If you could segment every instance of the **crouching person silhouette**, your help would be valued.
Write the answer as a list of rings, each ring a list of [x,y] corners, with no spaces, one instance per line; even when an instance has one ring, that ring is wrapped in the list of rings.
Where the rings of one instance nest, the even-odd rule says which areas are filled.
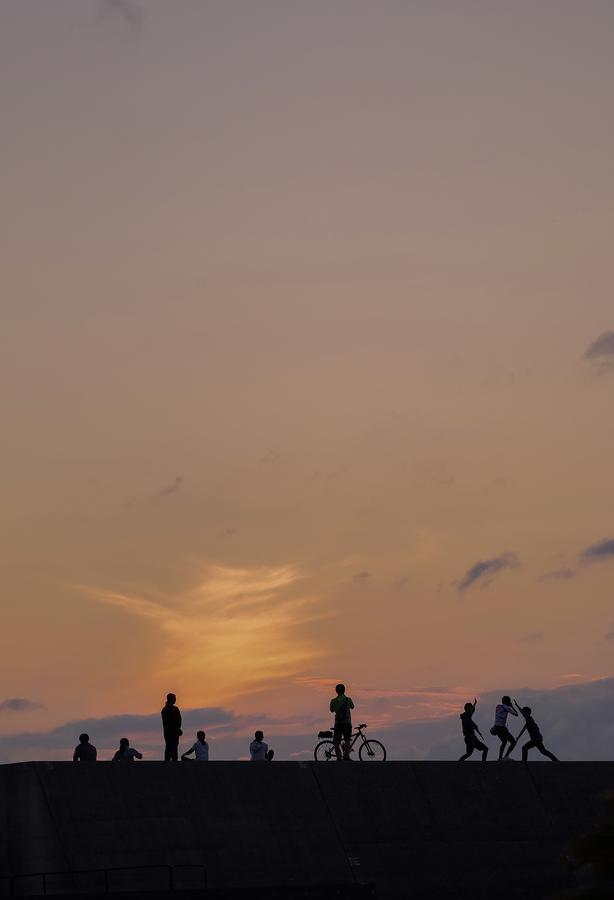
[[[531,708],[527,706],[523,707],[519,706],[518,702],[514,700],[516,706],[520,713],[525,718],[525,723],[517,739],[518,741],[525,730],[526,730],[531,740],[522,746],[522,760],[526,762],[528,758],[529,749],[537,748],[541,754],[547,757],[552,761],[558,761],[557,757],[544,747],[543,740],[539,727],[533,718]]]
[[[482,750],[482,761],[487,760],[488,751],[488,747],[476,737],[477,733],[483,740],[483,737],[476,723],[473,722],[473,717],[477,704],[477,699],[474,697],[474,702],[464,704],[464,711],[460,716],[462,727],[463,736],[465,741],[466,751],[459,759],[459,761],[464,761],[470,757],[475,750]]]

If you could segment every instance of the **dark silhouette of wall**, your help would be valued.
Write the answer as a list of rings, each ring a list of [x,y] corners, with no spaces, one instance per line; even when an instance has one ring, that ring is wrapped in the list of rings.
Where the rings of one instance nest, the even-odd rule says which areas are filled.
[[[242,896],[248,887],[277,886],[278,896],[342,896],[351,885],[373,884],[379,898],[532,898],[546,897],[575,884],[565,857],[565,842],[589,828],[599,815],[600,796],[614,787],[614,763],[507,763],[394,762],[375,763],[123,763],[29,763],[0,766],[0,885],[7,894],[10,875],[15,893],[41,894],[40,879],[16,877],[34,873],[161,866],[204,866],[211,897],[231,887]],[[111,877],[130,878],[130,887],[165,891],[167,870],[142,869]],[[55,875],[54,889],[60,891],[81,883]],[[197,882],[181,884],[189,870],[176,869],[176,887],[197,887]],[[189,876],[202,879],[202,869]]]

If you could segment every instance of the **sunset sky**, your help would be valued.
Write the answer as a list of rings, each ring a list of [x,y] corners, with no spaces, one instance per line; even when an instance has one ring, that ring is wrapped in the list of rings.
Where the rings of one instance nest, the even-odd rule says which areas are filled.
[[[614,638],[614,176],[614,3],[604,0],[58,0],[0,0],[0,260],[2,273],[0,582],[3,605],[0,669],[0,760],[60,755],[74,745],[80,724],[97,718],[110,748],[119,733],[139,734],[148,759],[160,754],[157,719],[166,691],[174,690],[193,728],[217,726],[231,756],[262,721],[290,755],[306,752],[305,737],[329,725],[328,703],[337,680],[346,681],[361,720],[380,732],[456,717],[466,699],[531,687],[552,698],[594,691],[613,701]],[[396,757],[422,752],[397,739]]]

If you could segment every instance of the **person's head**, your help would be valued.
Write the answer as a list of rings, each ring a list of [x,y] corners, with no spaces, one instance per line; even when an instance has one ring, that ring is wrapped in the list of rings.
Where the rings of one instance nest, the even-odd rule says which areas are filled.
[[[522,708],[522,712],[526,715],[531,715],[532,711],[530,707],[526,706]]]
[[[262,731],[258,729],[255,733],[255,740],[261,742],[263,741],[264,736]]]
[[[176,695],[173,693],[168,693],[167,696],[167,703],[173,705],[171,704],[175,704],[176,700]]]
[[[466,713],[467,712],[472,712],[473,710],[473,704],[469,703],[465,703],[464,708]]]
[[[85,733],[83,733],[79,735],[79,739],[80,743],[88,743],[89,741],[89,735]]]
[[[205,733],[203,730],[199,730],[197,733],[197,739],[203,742],[205,741]]]
[[[124,737],[120,739],[120,750],[124,750],[129,747],[129,740]]]
[[[511,706],[511,698],[507,695],[506,695],[502,697],[502,702],[504,705]]]
[[[339,696],[343,695],[345,692],[345,685],[341,683],[338,683],[335,688],[336,692]]]

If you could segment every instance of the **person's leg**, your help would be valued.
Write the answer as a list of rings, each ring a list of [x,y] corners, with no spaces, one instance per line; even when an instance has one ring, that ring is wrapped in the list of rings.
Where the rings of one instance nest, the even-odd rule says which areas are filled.
[[[342,731],[341,726],[335,723],[333,735],[333,740],[334,748],[337,760],[341,759],[341,747]]]
[[[508,758],[514,749],[516,745],[516,740],[506,728],[506,739],[509,744],[509,746],[505,754],[505,758]]]
[[[499,737],[501,743],[500,744],[499,752],[498,757],[500,761],[503,757],[504,752],[507,742],[506,738],[500,734],[496,735]]]
[[[543,742],[538,742],[540,743],[535,743],[536,748],[538,749],[541,754],[547,757],[552,761],[558,761],[557,757],[549,751],[544,747]]]
[[[342,746],[343,752],[343,758],[347,760],[351,759],[350,754],[351,736],[352,730],[350,725],[343,725],[343,738],[344,738]]]
[[[532,740],[522,745],[522,761],[526,762],[528,757],[528,751],[536,746],[536,742]]]
[[[164,757],[165,761],[170,761],[171,759],[171,755],[170,743],[169,739],[165,739],[165,748]]]
[[[473,753],[474,747],[472,743],[466,740],[465,742],[466,746],[466,752],[460,757],[458,761],[464,761],[470,757]]]
[[[475,749],[482,751],[482,761],[486,760],[488,753],[488,748],[483,742],[476,740],[473,745],[472,750]]]
[[[171,761],[178,761],[178,753],[179,737],[173,741],[171,749]]]

